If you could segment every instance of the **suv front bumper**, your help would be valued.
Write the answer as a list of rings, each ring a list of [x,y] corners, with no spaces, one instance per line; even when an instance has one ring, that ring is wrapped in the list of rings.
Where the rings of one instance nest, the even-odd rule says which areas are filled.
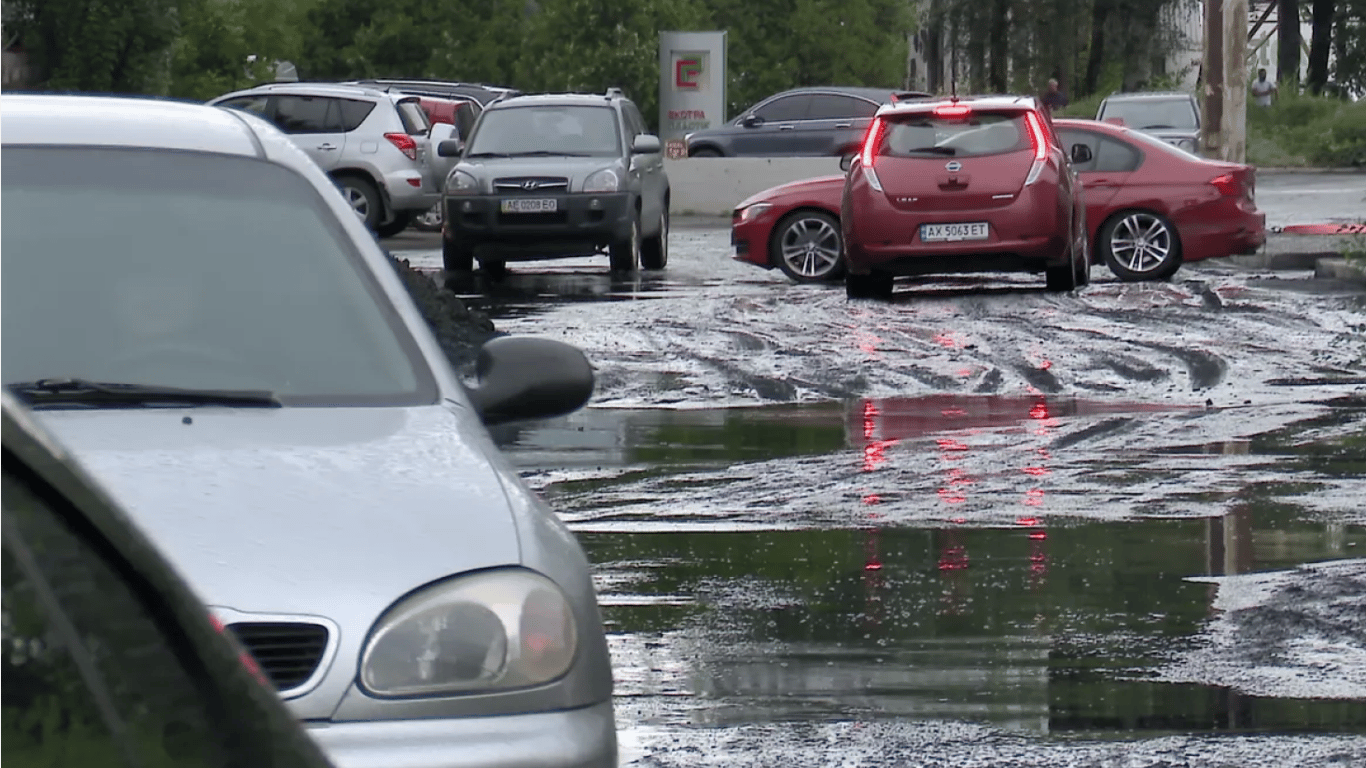
[[[502,213],[502,200],[524,199],[528,196],[446,196],[443,203],[445,219],[444,237],[448,240],[470,246],[476,253],[494,251],[504,258],[528,260],[594,252],[615,242],[629,240],[635,215],[635,194],[628,192],[597,194],[572,193],[553,195],[538,195],[535,199],[555,199],[557,209],[552,213]]]

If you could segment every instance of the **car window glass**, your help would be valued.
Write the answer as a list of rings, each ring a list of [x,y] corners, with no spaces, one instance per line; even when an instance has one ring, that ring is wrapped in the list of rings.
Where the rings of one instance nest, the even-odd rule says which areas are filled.
[[[808,119],[868,118],[873,116],[878,109],[878,105],[856,97],[834,94],[820,94],[812,97],[811,105],[809,109]]]
[[[269,96],[257,95],[236,98],[220,102],[216,106],[236,109],[254,114],[261,117],[266,117],[268,108]]]
[[[1030,146],[1023,116],[985,113],[975,113],[963,118],[942,118],[924,113],[890,119],[879,150],[879,154],[908,157],[967,157],[997,154],[1024,149]]]
[[[1137,168],[1141,160],[1141,156],[1139,152],[1125,143],[1106,137],[1100,137],[1099,147],[1095,154],[1095,170],[1101,172],[1129,172]]]
[[[779,98],[772,101],[755,110],[754,114],[758,115],[766,122],[781,122],[805,119],[809,111],[811,97],[806,95],[794,95]]]
[[[640,135],[648,133],[648,129],[643,118],[636,105],[630,102],[623,102],[624,111],[627,117],[634,135]]]
[[[1057,132],[1069,159],[1072,155],[1072,148],[1079,144],[1084,145],[1091,151],[1091,159],[1084,163],[1072,162],[1073,169],[1078,173],[1095,171],[1099,152],[1100,136],[1092,132],[1064,129]]]
[[[107,765],[118,754],[143,767],[228,765],[227,747],[213,726],[216,719],[204,704],[210,697],[206,683],[188,671],[144,602],[128,587],[123,576],[20,481],[8,473],[3,477],[3,594],[4,616],[3,763],[7,765]]]
[[[410,135],[426,135],[432,125],[416,99],[401,102],[397,105],[399,115],[405,130]]]
[[[575,155],[602,156],[620,156],[622,152],[620,123],[615,108],[604,106],[573,105],[504,107],[486,111],[471,140],[468,152],[472,155],[483,153],[508,154],[559,152]]]
[[[1,240],[5,254],[0,355],[6,383],[58,376],[195,388],[273,391],[286,405],[365,405],[434,403],[437,392],[430,368],[324,194],[295,170],[251,158],[204,153],[70,147],[5,147]],[[146,211],[156,210],[175,226],[146,227]],[[79,205],[83,215],[69,220],[61,212],[63,204]]]
[[[1099,118],[1105,120],[1118,118],[1127,127],[1140,130],[1181,129],[1193,130],[1199,126],[1195,109],[1191,100],[1186,98],[1174,98],[1172,99],[1121,99],[1106,101],[1102,106]]]
[[[286,95],[277,97],[276,112],[274,118],[276,124],[284,132],[294,134],[321,133],[338,132],[342,130],[341,114],[335,99],[322,97]]]
[[[343,129],[348,132],[358,129],[376,106],[373,102],[351,99],[338,99],[337,103],[339,107],[341,120]]]

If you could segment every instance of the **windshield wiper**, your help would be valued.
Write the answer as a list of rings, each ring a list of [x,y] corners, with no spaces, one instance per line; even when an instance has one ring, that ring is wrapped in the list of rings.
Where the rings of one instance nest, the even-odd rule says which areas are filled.
[[[1155,125],[1147,125],[1143,126],[1140,130],[1156,129],[1173,129],[1174,126],[1162,124]]]
[[[85,405],[93,407],[138,407],[154,405],[165,405],[249,407],[277,408],[283,406],[272,392],[261,390],[232,390],[194,389],[142,384],[94,381],[74,378],[50,378],[6,384],[7,388],[23,401],[36,408],[65,405]]]
[[[932,146],[928,147],[922,147],[906,150],[907,153],[915,153],[920,152],[947,155],[956,155],[957,148],[940,146]]]
[[[497,152],[476,152],[465,155],[466,159],[483,158],[507,158],[512,156],[510,154]]]
[[[588,157],[593,156],[589,153],[545,150],[532,150],[512,153],[508,156],[517,157],[540,156]]]

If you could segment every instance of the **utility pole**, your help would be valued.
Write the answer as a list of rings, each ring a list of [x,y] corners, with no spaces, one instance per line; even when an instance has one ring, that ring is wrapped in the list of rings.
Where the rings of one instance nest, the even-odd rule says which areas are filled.
[[[1246,58],[1248,11],[1247,0],[1204,0],[1203,114],[1201,144],[1202,153],[1207,157],[1234,162],[1244,162],[1246,155],[1246,131],[1247,71]]]

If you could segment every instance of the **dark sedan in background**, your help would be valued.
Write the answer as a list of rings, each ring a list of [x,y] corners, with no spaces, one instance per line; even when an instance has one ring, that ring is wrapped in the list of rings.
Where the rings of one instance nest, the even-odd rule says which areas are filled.
[[[692,132],[686,138],[689,157],[755,156],[836,156],[855,151],[878,108],[887,102],[929,96],[925,93],[875,88],[830,86],[798,88],[778,93],[755,104],[724,126]]]

